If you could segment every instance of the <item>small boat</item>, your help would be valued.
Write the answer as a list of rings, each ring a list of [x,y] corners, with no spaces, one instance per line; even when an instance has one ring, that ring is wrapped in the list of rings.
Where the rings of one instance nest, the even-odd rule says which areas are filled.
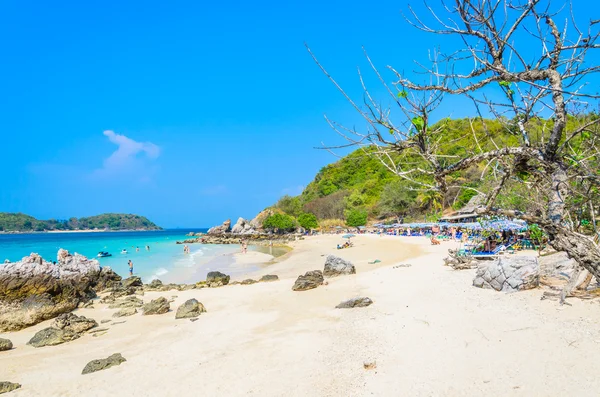
[[[111,254],[110,253],[105,251],[104,251],[102,251],[98,253],[97,257],[101,258],[104,257],[109,257],[113,255]]]
[[[124,248],[121,252],[121,254],[126,254],[129,252],[125,249]]]

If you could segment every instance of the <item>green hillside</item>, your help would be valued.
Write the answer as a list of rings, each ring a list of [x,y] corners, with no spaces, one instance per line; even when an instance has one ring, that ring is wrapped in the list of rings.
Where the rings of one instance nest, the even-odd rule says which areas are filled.
[[[67,220],[39,220],[26,214],[18,213],[10,213],[0,212],[0,231],[7,232],[50,231],[59,230],[85,230],[89,229],[108,230],[160,230],[161,228],[150,221],[146,217],[130,214],[116,214],[110,213],[81,218],[71,218]]]
[[[294,197],[284,196],[274,206],[292,216],[297,217],[303,213],[312,213],[321,221],[328,219],[341,219],[356,218],[357,214],[366,213],[370,220],[396,219],[401,218],[408,220],[436,219],[445,209],[462,207],[476,194],[476,190],[451,188],[447,197],[441,198],[396,175],[385,166],[373,155],[375,147],[364,147],[349,154],[338,161],[322,168],[301,194]],[[443,120],[431,128],[439,128],[439,144],[449,160],[442,158],[438,161],[452,161],[466,153],[481,150],[492,150],[495,144],[517,145],[516,131],[508,131],[498,120],[478,120],[458,119],[456,120]],[[450,185],[465,186],[475,188],[482,187],[487,182],[479,179],[485,164],[476,164],[468,170],[451,175]],[[397,157],[393,159],[417,167],[423,166],[424,161],[419,158]],[[514,197],[507,197],[512,207],[517,208],[526,205]]]

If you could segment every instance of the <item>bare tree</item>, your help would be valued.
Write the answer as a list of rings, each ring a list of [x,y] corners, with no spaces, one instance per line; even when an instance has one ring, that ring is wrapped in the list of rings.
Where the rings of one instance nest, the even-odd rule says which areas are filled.
[[[599,160],[600,118],[592,106],[599,97],[587,84],[591,75],[600,71],[600,66],[585,63],[591,52],[600,48],[598,28],[600,20],[590,21],[584,31],[577,26],[570,4],[559,3],[562,9],[552,10],[552,0],[456,0],[449,2],[440,1],[437,7],[424,4],[429,14],[425,20],[409,7],[405,20],[416,28],[428,33],[455,37],[460,44],[459,49],[448,54],[436,50],[430,57],[431,66],[417,65],[426,78],[426,83],[420,83],[389,66],[385,72],[394,74],[390,84],[365,52],[368,63],[390,97],[390,106],[384,106],[371,94],[359,70],[359,79],[365,91],[362,104],[352,99],[327,72],[307,46],[316,63],[366,121],[364,130],[351,129],[327,119],[332,128],[348,142],[344,146],[360,146],[369,154],[377,156],[388,169],[420,188],[446,195],[450,189],[465,187],[452,185],[452,175],[477,165],[483,168],[480,179],[486,182],[477,190],[487,198],[479,213],[515,217],[540,225],[549,234],[551,247],[566,252],[600,281],[600,250],[595,241],[575,231],[573,217],[583,210],[595,221],[600,183]],[[437,107],[448,95],[468,98],[477,116],[469,119],[470,126],[462,140],[464,148],[462,153],[447,154],[443,150],[448,141],[443,120],[432,122]],[[501,206],[503,193],[519,185],[532,202],[532,210],[525,213]],[[497,140],[489,128],[490,122],[499,122],[513,140]]]

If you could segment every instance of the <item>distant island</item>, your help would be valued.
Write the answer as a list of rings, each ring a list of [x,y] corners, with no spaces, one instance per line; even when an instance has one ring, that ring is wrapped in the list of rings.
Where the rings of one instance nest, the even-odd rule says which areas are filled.
[[[39,220],[31,216],[21,213],[14,213],[0,212],[0,233],[5,232],[37,232],[60,231],[74,231],[93,230],[108,231],[131,230],[161,230],[162,228],[153,223],[145,217],[132,214],[125,214],[107,213],[89,217],[77,218],[73,217],[66,220],[59,220],[55,219],[45,220]]]

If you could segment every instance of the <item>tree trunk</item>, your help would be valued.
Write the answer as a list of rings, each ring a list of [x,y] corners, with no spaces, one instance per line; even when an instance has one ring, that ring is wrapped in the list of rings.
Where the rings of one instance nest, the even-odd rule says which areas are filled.
[[[570,231],[549,226],[549,230],[551,238],[550,245],[558,251],[563,251],[567,253],[569,257],[577,261],[581,266],[587,270],[598,279],[600,279],[600,249],[595,243],[586,237]]]

